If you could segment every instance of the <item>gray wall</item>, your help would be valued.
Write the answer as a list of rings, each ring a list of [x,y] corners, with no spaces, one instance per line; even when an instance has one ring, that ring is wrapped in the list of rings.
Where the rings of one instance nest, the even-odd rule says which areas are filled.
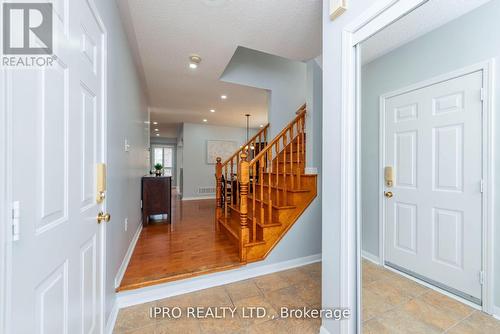
[[[246,142],[246,129],[242,128],[219,126],[199,124],[184,123],[183,130],[183,160],[182,164],[183,168],[183,199],[195,197],[212,197],[216,194],[208,195],[202,195],[198,194],[198,187],[215,187],[215,164],[207,164],[207,140],[219,140],[234,141],[238,143],[238,147]],[[250,136],[256,131],[251,130]]]
[[[269,106],[268,117],[271,129],[270,134],[272,138],[281,131],[283,127],[287,124],[294,118],[296,110],[306,101],[306,64],[302,62],[289,60],[284,58],[249,49],[242,47],[238,47],[230,62],[221,77],[222,81],[229,82],[270,90]]]
[[[306,142],[306,167],[317,167],[319,176],[321,176],[322,152],[322,133],[323,99],[322,84],[323,74],[322,70],[316,61],[314,59],[306,62],[306,101],[307,105],[306,128],[307,137]]]
[[[362,184],[363,250],[377,256],[379,252],[379,239],[378,200],[380,195],[378,191],[379,151],[379,98],[382,94],[483,61],[496,58],[497,65],[500,54],[500,45],[498,35],[500,31],[500,0],[494,0],[430,33],[364,66],[362,72],[362,160]],[[500,286],[500,256],[495,256],[495,286]],[[500,225],[497,218],[495,224],[496,254],[500,254]],[[495,171],[500,173],[500,147],[496,144],[495,157]],[[500,215],[500,197],[496,197],[495,206],[495,216]],[[500,290],[495,289],[495,303],[500,306]],[[496,117],[495,124],[497,130],[500,123],[500,118]],[[500,188],[500,179],[496,179],[495,189]],[[497,88],[495,99],[499,100],[500,94]],[[494,77],[499,78],[499,66]],[[494,114],[499,110],[495,107]]]
[[[106,284],[105,288],[106,318],[107,320],[115,299],[115,294],[114,280],[120,266],[134,234],[141,222],[140,205],[140,179],[149,168],[146,163],[148,153],[146,149],[149,145],[149,130],[144,122],[148,121],[147,104],[131,55],[129,46],[123,30],[115,1],[95,1],[108,33],[108,98],[108,141],[107,145],[108,159],[108,180],[107,209],[112,215],[112,223],[106,225]],[[123,146],[126,137],[130,145],[130,152],[125,152]],[[124,221],[127,217],[129,221],[128,230],[124,231]]]

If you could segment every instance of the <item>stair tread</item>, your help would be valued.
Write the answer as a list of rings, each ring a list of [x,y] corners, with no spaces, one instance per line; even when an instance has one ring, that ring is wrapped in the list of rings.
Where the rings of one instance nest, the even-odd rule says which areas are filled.
[[[310,177],[317,176],[317,174],[305,174],[301,173],[300,176],[303,177]],[[296,175],[296,173],[293,173],[288,171],[285,173],[280,172],[279,171],[279,175],[285,175],[283,174],[290,175]],[[274,172],[264,172],[264,174],[270,174],[277,175],[278,173]]]

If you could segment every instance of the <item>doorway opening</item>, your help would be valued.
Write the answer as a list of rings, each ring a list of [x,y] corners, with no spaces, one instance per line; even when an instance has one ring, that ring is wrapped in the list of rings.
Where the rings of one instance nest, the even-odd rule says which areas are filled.
[[[483,39],[482,46],[488,43],[483,36],[474,36],[477,25],[491,21],[489,11],[498,10],[496,1],[465,8],[459,15],[432,24],[432,12],[439,12],[439,2],[416,1],[400,7],[389,5],[386,9],[376,10],[349,26],[343,33],[348,45],[344,50],[346,56],[343,65],[345,69],[344,144],[347,159],[341,168],[345,171],[345,218],[357,221],[357,230],[346,229],[356,242],[358,287],[356,296],[358,308],[357,328],[368,330],[374,326],[392,327],[400,318],[430,331],[443,332],[454,326],[475,326],[470,319],[495,321],[478,310],[491,314],[493,310],[493,254],[492,250],[493,182],[493,120],[492,115],[494,62],[497,52],[478,47],[457,57],[449,55],[471,38]],[[422,316],[425,309],[447,321],[437,324]],[[421,28],[423,19],[429,24],[425,28],[417,29],[416,21]],[[456,38],[450,37],[454,33],[460,33]],[[356,196],[348,196],[351,190]]]

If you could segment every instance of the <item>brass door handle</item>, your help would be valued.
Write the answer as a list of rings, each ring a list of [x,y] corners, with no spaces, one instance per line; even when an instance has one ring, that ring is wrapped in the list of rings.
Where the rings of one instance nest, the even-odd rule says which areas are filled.
[[[99,224],[103,222],[109,222],[111,218],[110,214],[108,213],[99,212],[97,218],[98,225]]]
[[[393,193],[390,191],[386,191],[385,193],[384,191],[384,196],[388,198],[392,198],[393,197]]]

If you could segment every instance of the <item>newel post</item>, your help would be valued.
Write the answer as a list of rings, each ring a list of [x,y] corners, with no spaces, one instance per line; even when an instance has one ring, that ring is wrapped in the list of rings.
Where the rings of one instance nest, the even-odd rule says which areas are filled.
[[[247,152],[244,151],[241,155],[240,166],[239,170],[240,196],[240,236],[239,240],[240,244],[240,261],[246,261],[246,249],[245,245],[249,242],[249,232],[247,218],[248,220],[248,204],[249,178],[249,163],[247,160]]]
[[[219,226],[218,219],[221,218],[222,212],[222,167],[221,158],[217,156],[216,163],[215,173],[216,179],[216,209],[215,222],[216,230],[219,231]]]

